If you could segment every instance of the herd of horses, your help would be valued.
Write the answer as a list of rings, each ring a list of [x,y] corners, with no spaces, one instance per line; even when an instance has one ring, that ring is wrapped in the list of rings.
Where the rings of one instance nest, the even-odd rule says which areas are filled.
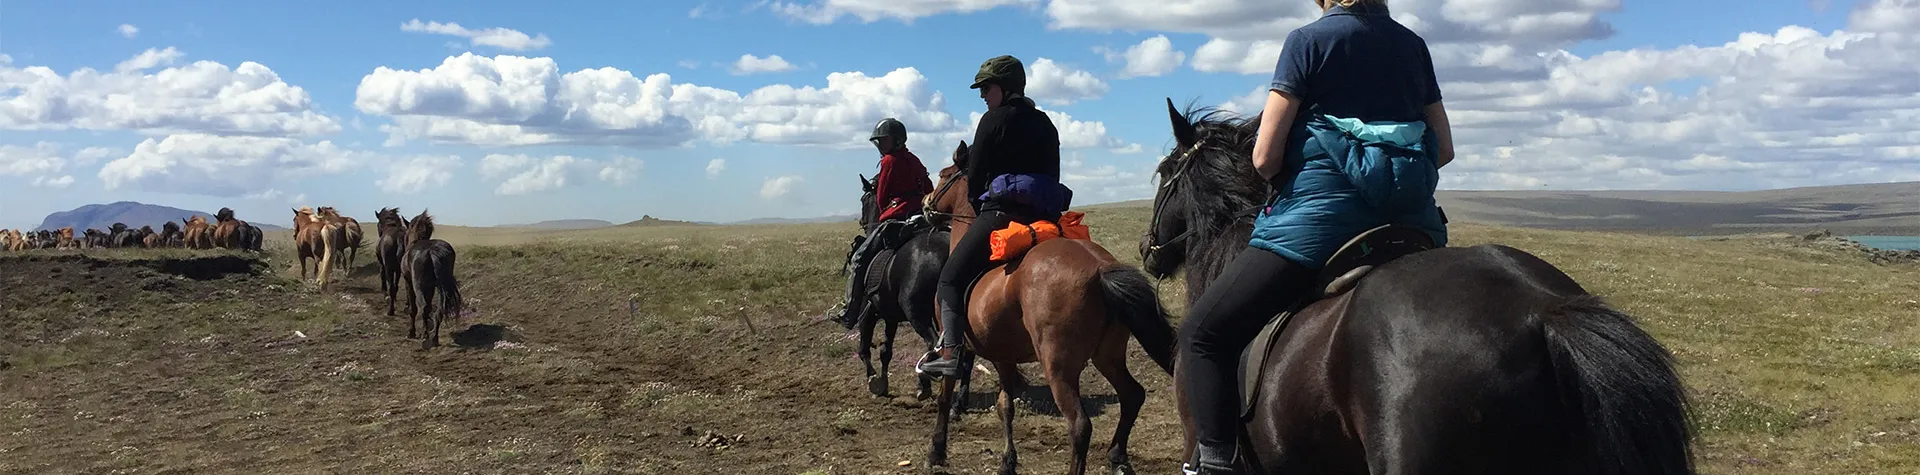
[[[22,251],[32,249],[156,248],[212,249],[216,248],[260,251],[263,240],[263,230],[235,217],[231,208],[222,208],[215,215],[215,222],[209,223],[204,216],[193,215],[178,222],[167,221],[158,232],[148,224],[136,229],[122,223],[114,223],[105,230],[85,229],[77,236],[73,227],[27,232],[16,230],[0,230],[0,248],[9,251]]]
[[[442,322],[449,317],[459,317],[466,307],[454,271],[456,252],[450,243],[433,237],[435,227],[432,216],[424,210],[412,219],[403,218],[397,208],[382,208],[376,212],[378,241],[374,250],[381,280],[381,291],[386,300],[388,316],[395,316],[396,296],[404,292],[409,323],[408,338],[420,338],[423,350],[439,346]],[[294,251],[300,266],[300,279],[309,279],[308,259],[316,260],[313,275],[322,291],[330,288],[332,268],[342,265],[347,269],[354,268],[358,250],[364,245],[363,230],[358,220],[342,215],[332,207],[294,209]]]
[[[1631,320],[1553,265],[1526,251],[1495,243],[1463,247],[1394,247],[1387,237],[1408,235],[1391,224],[1355,239],[1324,268],[1326,289],[1271,322],[1267,342],[1245,353],[1239,463],[1247,473],[1369,474],[1695,474],[1688,398],[1669,352]],[[1093,427],[1080,402],[1080,373],[1089,363],[1115,388],[1121,409],[1108,454],[1110,474],[1132,474],[1126,446],[1147,394],[1125,364],[1129,337],[1169,376],[1180,369],[1175,334],[1150,280],[1184,273],[1189,308],[1249,240],[1255,213],[1275,195],[1249,159],[1260,120],[1209,109],[1182,111],[1167,103],[1176,147],[1158,163],[1151,222],[1141,234],[1139,267],[1120,262],[1099,244],[1081,239],[1050,239],[993,268],[970,287],[963,368],[983,358],[1001,381],[996,406],[1004,431],[1001,474],[1016,471],[1013,400],[1029,386],[1015,365],[1038,362],[1069,432],[1070,474],[1084,474]],[[859,356],[866,364],[868,391],[883,396],[896,324],[907,322],[932,350],[937,327],[932,293],[941,264],[974,216],[965,191],[968,148],[962,141],[923,213],[935,225],[879,253],[864,280],[869,306],[843,325],[860,328]],[[932,377],[921,375],[917,396],[938,398],[928,465],[946,466],[949,427],[974,372],[942,381],[937,395],[929,395]],[[874,326],[887,323],[879,372],[870,363]],[[862,226],[875,225],[871,183],[862,199]],[[1192,422],[1183,406],[1178,409],[1186,434],[1184,460],[1193,455]],[[1186,395],[1175,387],[1177,407]]]

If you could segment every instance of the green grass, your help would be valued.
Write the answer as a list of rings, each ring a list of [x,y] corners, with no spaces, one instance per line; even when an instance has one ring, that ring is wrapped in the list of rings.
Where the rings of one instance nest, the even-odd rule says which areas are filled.
[[[920,470],[930,420],[924,407],[901,407],[867,397],[842,329],[816,317],[836,301],[844,282],[838,272],[854,229],[849,223],[775,226],[660,226],[559,232],[443,226],[438,236],[457,245],[463,290],[481,322],[502,324],[527,338],[512,350],[417,352],[403,320],[370,307],[378,278],[358,275],[328,294],[287,278],[298,272],[281,232],[268,235],[268,266],[278,275],[220,289],[183,281],[143,290],[156,276],[130,277],[133,289],[104,301],[88,293],[51,293],[0,326],[0,347],[12,368],[0,372],[0,434],[28,430],[25,440],[108,441],[142,447],[139,457],[50,444],[0,443],[0,471],[43,472],[56,461],[100,471],[131,467],[218,470],[332,471],[352,466],[407,471],[663,473],[698,469],[756,473],[866,473]],[[1702,472],[1719,474],[1920,473],[1920,355],[1920,265],[1874,265],[1858,254],[1776,238],[1703,240],[1623,234],[1550,231],[1454,224],[1453,245],[1501,243],[1538,254],[1626,312],[1675,353],[1693,401]],[[1141,473],[1174,471],[1180,437],[1167,380],[1136,354],[1134,368],[1151,392],[1132,449]],[[1064,428],[1058,419],[1022,412],[1017,421],[1024,472],[1054,472],[1063,462]],[[1093,237],[1122,260],[1135,263],[1138,238],[1151,215],[1144,206],[1090,208]],[[953,454],[961,471],[997,468],[999,424],[989,409],[957,424]],[[728,451],[692,450],[680,432],[686,427],[750,435],[748,442]],[[1095,462],[1118,410],[1111,408],[1095,419]],[[1163,301],[1182,314],[1183,286],[1176,280],[1159,285]],[[169,438],[171,432],[234,440],[236,445],[206,446]],[[910,393],[911,370],[896,363],[892,391]],[[1084,380],[1089,396],[1112,393],[1091,370]],[[140,416],[151,407],[181,408],[157,423]],[[896,354],[918,355],[918,341],[905,331]],[[310,337],[297,345],[267,347],[295,331]],[[138,418],[154,426],[93,423],[112,417]],[[147,253],[115,250],[109,258],[139,262]],[[264,450],[294,444],[311,448],[311,454]],[[49,399],[47,382],[75,400]],[[981,378],[975,391],[993,391],[992,378]],[[157,251],[181,259],[195,252]],[[372,264],[371,243],[359,261]],[[379,450],[354,445],[372,439]]]

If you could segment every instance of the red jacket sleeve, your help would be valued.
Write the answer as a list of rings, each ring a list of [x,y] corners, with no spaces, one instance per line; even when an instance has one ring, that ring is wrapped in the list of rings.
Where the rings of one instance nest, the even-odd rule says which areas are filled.
[[[921,198],[930,191],[931,185],[923,165],[909,152],[902,150],[897,153],[884,156],[881,161],[881,169],[876,181],[876,199],[883,210],[880,219],[896,219],[917,211],[922,207]]]

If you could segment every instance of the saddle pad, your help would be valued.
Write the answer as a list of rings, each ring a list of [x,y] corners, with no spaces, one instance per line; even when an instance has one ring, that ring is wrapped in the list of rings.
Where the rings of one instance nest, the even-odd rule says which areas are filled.
[[[893,261],[896,256],[896,251],[890,249],[880,251],[874,255],[867,268],[862,283],[863,296],[868,298],[881,291]]]

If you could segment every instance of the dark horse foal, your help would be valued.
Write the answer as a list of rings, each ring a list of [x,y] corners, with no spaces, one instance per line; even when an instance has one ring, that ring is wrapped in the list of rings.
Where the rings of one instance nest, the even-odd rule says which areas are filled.
[[[934,295],[940,270],[948,254],[949,231],[942,225],[932,230],[916,234],[895,248],[876,253],[864,276],[856,276],[863,290],[861,312],[847,315],[851,320],[839,322],[845,327],[859,330],[859,356],[863,362],[868,390],[876,396],[886,396],[889,390],[888,377],[898,323],[906,322],[931,350],[935,338]],[[861,175],[862,188],[860,225],[864,229],[873,227],[880,212],[875,203],[876,186]],[[874,328],[881,322],[885,322],[884,337],[880,346],[880,368],[876,371],[872,362]],[[914,398],[931,398],[932,377],[918,376]],[[963,378],[959,389],[963,395],[970,389],[970,377]],[[965,404],[956,404],[951,411],[956,418],[965,411]],[[849,262],[854,249],[849,248]],[[885,239],[875,235],[872,239]]]
[[[1522,250],[1499,245],[1431,249],[1395,259],[1373,269],[1348,292],[1306,306],[1287,323],[1259,371],[1258,391],[1243,422],[1241,457],[1257,473],[1370,474],[1693,474],[1685,392],[1667,351],[1621,312],[1609,307],[1551,264]],[[1264,202],[1270,189],[1248,159],[1259,119],[1221,119],[1211,112],[1194,121],[1169,105],[1177,148],[1158,167],[1162,183],[1154,200],[1153,220],[1141,246],[1147,272],[1163,277],[1185,266],[1190,305],[1248,242],[1251,226],[1247,210]],[[1183,409],[1189,455],[1193,446],[1191,422]]]
[[[416,319],[428,334],[422,337],[422,349],[428,349],[439,345],[440,326],[447,316],[458,316],[463,308],[463,301],[454,273],[455,251],[452,245],[444,241],[432,238],[434,227],[431,216],[424,210],[407,225],[407,246],[402,260],[412,291],[409,295],[408,307],[415,309],[409,323],[409,338],[416,338],[414,324]]]
[[[397,208],[382,208],[376,213],[379,238],[376,251],[376,256],[381,278],[381,290],[386,298],[388,316],[394,316],[396,296],[400,292],[403,265],[402,258],[407,240],[407,227]],[[408,307],[408,315],[412,316],[414,308]]]

